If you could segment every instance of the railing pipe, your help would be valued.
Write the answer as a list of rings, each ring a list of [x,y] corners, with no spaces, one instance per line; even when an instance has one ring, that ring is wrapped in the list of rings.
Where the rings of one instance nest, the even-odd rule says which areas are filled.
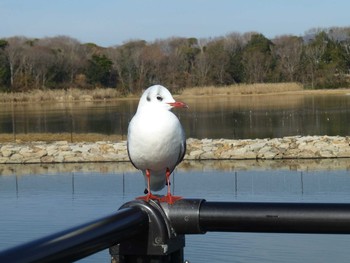
[[[0,262],[22,263],[37,262],[71,262],[83,258],[112,246],[122,241],[127,240],[148,229],[148,217],[146,213],[139,209],[129,208],[125,208],[112,215],[57,233],[33,241],[4,251],[0,253]]]
[[[227,202],[202,202],[199,214],[200,227],[204,231],[246,232],[292,233],[348,234],[350,234],[350,204],[318,203],[267,203]]]
[[[226,232],[258,232],[281,233],[311,233],[334,234],[350,234],[350,204],[342,203],[288,203],[244,202],[208,202],[202,199],[182,199],[171,205],[164,203],[160,203],[171,223],[171,224],[177,234],[201,234],[209,231]]]

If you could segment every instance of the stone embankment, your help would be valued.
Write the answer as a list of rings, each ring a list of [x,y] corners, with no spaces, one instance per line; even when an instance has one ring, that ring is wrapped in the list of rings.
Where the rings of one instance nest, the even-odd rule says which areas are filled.
[[[295,136],[270,139],[257,139],[253,140],[249,139],[242,140],[220,139],[204,139],[200,140],[191,138],[187,140],[187,152],[185,156],[185,160],[234,160],[257,159],[273,160],[274,159],[295,159],[318,158],[346,158],[350,157],[350,137],[328,136]],[[0,163],[68,163],[91,162],[105,162],[128,161],[128,159],[125,141],[117,142],[73,143],[69,143],[65,141],[55,141],[57,142],[6,143],[0,144]]]

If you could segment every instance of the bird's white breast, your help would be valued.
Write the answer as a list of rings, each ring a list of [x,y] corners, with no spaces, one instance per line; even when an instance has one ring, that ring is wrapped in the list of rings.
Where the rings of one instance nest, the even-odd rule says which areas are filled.
[[[128,137],[128,147],[130,158],[136,167],[142,170],[149,169],[155,171],[160,171],[164,172],[167,167],[172,171],[177,163],[182,150],[182,144],[185,139],[182,127],[177,117],[171,111],[153,111],[143,111],[136,114],[130,123]]]

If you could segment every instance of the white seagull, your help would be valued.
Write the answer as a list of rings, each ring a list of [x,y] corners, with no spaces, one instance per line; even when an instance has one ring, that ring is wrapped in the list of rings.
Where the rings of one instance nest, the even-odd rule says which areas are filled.
[[[133,165],[138,169],[142,171],[145,177],[147,188],[145,191],[146,195],[138,198],[148,201],[154,199],[171,204],[182,198],[180,197],[171,195],[170,186],[170,176],[174,169],[182,160],[185,154],[186,148],[186,140],[184,131],[177,117],[170,110],[175,107],[184,108],[189,108],[184,102],[175,101],[168,89],[160,85],[155,85],[148,88],[143,94],[140,99],[137,110],[128,127],[127,147],[129,158]],[[163,197],[153,195],[151,191],[158,191],[164,188],[166,184],[168,188],[167,195]]]

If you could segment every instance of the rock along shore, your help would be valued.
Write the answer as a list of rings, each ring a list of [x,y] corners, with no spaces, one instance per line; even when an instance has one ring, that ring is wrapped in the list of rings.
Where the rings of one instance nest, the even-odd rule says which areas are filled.
[[[187,140],[187,151],[185,156],[185,160],[230,160],[263,159],[269,160],[278,159],[341,158],[350,158],[350,137],[330,136],[293,136],[289,137],[266,139],[244,139],[240,140],[226,139],[204,139],[200,140],[191,138]],[[0,163],[4,164],[17,163],[69,163],[92,162],[118,162],[129,161],[125,141],[115,142],[107,142],[103,141],[92,143],[84,142],[74,143],[70,143],[66,141],[44,142],[37,141],[29,143],[4,143],[0,144]]]

